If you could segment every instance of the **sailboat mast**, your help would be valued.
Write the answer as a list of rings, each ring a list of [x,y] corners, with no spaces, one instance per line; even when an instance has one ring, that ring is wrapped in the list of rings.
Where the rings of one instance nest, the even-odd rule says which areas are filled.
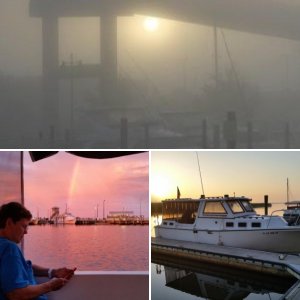
[[[200,165],[199,160],[198,153],[196,152],[197,159],[199,172],[201,184],[202,190],[202,195],[205,195],[204,190],[203,182],[202,177]]]
[[[217,91],[218,91],[219,85],[219,71],[218,54],[218,38],[217,34],[218,34],[217,30],[217,26],[215,22],[214,25],[213,29],[214,35],[214,56],[215,74],[215,86]]]
[[[289,180],[287,177],[287,204],[289,201]]]

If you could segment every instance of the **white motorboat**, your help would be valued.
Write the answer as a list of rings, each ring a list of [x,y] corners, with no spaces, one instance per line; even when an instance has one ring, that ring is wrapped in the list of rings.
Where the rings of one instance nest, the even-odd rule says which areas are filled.
[[[63,216],[63,223],[66,224],[72,224],[74,225],[76,221],[76,217],[74,216],[70,213],[65,213]]]
[[[284,203],[287,205],[287,209],[285,210],[284,211],[283,215],[284,219],[288,222],[289,225],[300,225],[300,201],[298,200],[293,200],[295,201],[291,201]]]
[[[223,197],[207,197],[203,196],[199,199],[193,199],[189,198],[181,199],[169,199],[163,201],[163,216],[161,224],[155,227],[155,233],[157,237],[176,240],[227,246],[268,251],[290,253],[300,253],[300,226],[289,226],[288,222],[282,217],[273,215],[262,216],[257,214],[250,203],[251,199],[244,197],[230,197],[226,195]]]
[[[76,217],[71,214],[72,213],[66,212],[63,214],[59,215],[54,218],[55,220],[55,224],[56,224],[71,225],[69,224],[74,225],[76,222]]]

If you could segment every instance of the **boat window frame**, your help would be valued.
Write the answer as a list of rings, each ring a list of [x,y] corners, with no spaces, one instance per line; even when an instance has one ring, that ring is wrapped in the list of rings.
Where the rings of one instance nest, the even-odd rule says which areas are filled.
[[[229,208],[233,214],[238,214],[246,212],[246,210],[244,206],[243,206],[239,200],[240,199],[230,199],[226,201],[228,205]],[[233,202],[238,203],[242,211],[238,211],[238,212],[233,211],[232,206],[231,208],[230,202]]]
[[[224,216],[228,215],[228,213],[224,205],[224,201],[222,200],[208,200],[210,201],[206,201],[203,208],[203,216]],[[218,203],[216,202],[220,203],[224,210],[224,213],[218,212],[205,212],[205,211],[207,204],[207,203],[211,203],[213,202]]]
[[[235,226],[234,222],[231,222],[229,221],[225,223],[225,227],[228,228],[234,228]]]
[[[239,201],[242,207],[244,208],[245,212],[255,212],[255,210],[250,202],[250,200],[246,199],[239,199]],[[244,206],[244,202],[246,202],[249,206],[251,209],[252,210],[248,210],[246,206],[245,204]]]
[[[262,226],[261,222],[252,222],[251,224],[251,228],[261,228]]]

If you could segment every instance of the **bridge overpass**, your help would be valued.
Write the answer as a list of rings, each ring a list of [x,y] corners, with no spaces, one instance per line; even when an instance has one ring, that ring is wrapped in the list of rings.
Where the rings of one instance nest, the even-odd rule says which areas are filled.
[[[60,17],[94,17],[103,15],[108,13],[117,16],[128,16],[136,14],[142,14],[186,22],[207,25],[212,25],[216,24],[219,27],[246,32],[265,35],[298,40],[300,39],[300,2],[297,0],[183,0],[91,0],[31,0],[30,5],[30,15],[33,17],[46,17],[50,15],[54,15]]]

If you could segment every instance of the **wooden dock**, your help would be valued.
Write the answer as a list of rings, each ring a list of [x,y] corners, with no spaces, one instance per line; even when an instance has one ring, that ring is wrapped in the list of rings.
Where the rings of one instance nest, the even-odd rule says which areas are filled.
[[[151,248],[152,254],[158,254],[167,255],[180,258],[181,259],[189,259],[212,264],[216,264],[239,269],[248,270],[281,276],[293,276],[297,278],[297,282],[288,290],[283,299],[288,299],[293,300],[300,299],[300,255],[269,252],[247,249],[196,243],[158,238],[151,238]]]

